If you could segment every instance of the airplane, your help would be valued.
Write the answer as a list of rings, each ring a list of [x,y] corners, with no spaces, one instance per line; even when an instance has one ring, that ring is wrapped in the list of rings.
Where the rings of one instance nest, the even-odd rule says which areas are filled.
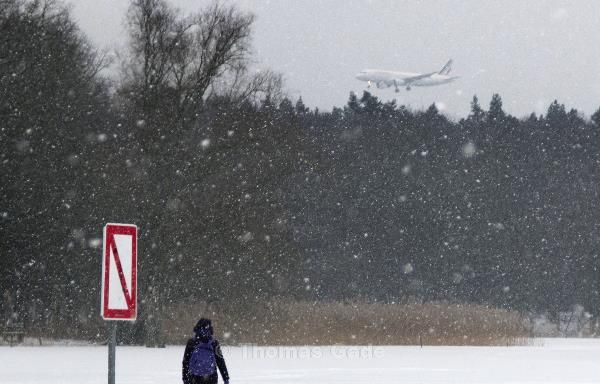
[[[399,92],[399,86],[406,87],[406,91],[410,91],[412,86],[434,86],[449,83],[459,78],[458,76],[449,76],[453,62],[451,58],[442,68],[441,71],[422,74],[418,73],[390,71],[366,69],[360,72],[356,75],[356,79],[367,82],[369,88],[373,83],[379,88],[387,88],[393,86],[395,87],[395,92]]]

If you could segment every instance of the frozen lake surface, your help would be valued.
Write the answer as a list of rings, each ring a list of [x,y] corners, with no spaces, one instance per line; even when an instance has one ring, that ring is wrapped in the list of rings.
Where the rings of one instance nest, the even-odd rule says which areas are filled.
[[[600,339],[545,339],[536,341],[536,346],[520,347],[377,347],[232,347],[224,349],[232,384],[261,383],[424,383],[510,383],[515,384],[538,383],[542,384],[600,383]],[[107,383],[107,346],[74,346],[4,347],[0,349],[0,383],[7,384],[39,383],[58,384]],[[158,349],[119,346],[117,350],[117,384],[181,383],[180,372],[183,345]]]

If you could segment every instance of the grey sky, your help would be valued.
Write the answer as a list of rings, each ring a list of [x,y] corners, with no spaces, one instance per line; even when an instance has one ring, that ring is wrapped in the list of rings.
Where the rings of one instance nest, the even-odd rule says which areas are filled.
[[[343,106],[351,90],[361,94],[366,84],[353,79],[360,69],[371,68],[425,72],[440,69],[449,57],[455,60],[452,74],[462,76],[457,82],[432,88],[414,88],[409,92],[402,90],[397,94],[391,89],[370,91],[385,100],[393,99],[416,108],[436,102],[449,114],[463,116],[468,112],[471,98],[476,93],[485,107],[494,91],[500,93],[506,110],[520,117],[533,111],[544,112],[550,102],[556,99],[589,115],[600,106],[600,1],[528,1],[516,0],[494,1],[350,1],[346,0],[312,1],[284,0],[273,1],[245,0],[234,2],[257,16],[254,32],[254,49],[261,66],[283,72],[290,96],[294,99],[301,95],[308,106],[329,110],[333,106]],[[98,45],[112,47],[125,43],[124,18],[128,3],[124,0],[71,0],[74,14],[86,34]],[[207,0],[171,0],[172,4],[187,12],[199,9]]]

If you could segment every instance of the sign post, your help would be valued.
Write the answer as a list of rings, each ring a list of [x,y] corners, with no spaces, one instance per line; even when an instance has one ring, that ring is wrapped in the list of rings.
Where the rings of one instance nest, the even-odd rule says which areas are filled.
[[[108,384],[115,384],[115,371],[116,349],[116,331],[117,329],[116,322],[110,320],[109,325],[109,338],[108,345],[109,349],[108,362]]]
[[[137,312],[137,226],[130,224],[115,224],[109,223],[104,226],[103,241],[102,282],[101,295],[101,309],[102,317],[109,322],[108,353],[108,384],[115,384],[116,341],[117,325],[116,320],[136,321]]]

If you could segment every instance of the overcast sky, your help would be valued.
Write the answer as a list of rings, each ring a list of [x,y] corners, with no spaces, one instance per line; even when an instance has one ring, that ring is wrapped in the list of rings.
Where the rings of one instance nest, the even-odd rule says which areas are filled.
[[[428,72],[440,69],[449,57],[454,59],[453,74],[462,77],[454,83],[428,88],[415,87],[409,92],[402,90],[397,94],[391,89],[370,91],[385,100],[396,99],[399,103],[418,108],[435,102],[451,116],[465,116],[473,94],[477,94],[485,108],[493,92],[501,93],[506,110],[520,117],[533,112],[544,112],[551,101],[556,99],[589,115],[600,106],[600,1],[533,1],[514,0],[492,1],[355,1],[241,0],[234,3],[256,15],[253,44],[257,59],[262,67],[269,67],[284,74],[289,95],[294,99],[301,95],[307,105],[327,110],[346,103],[350,90],[361,94],[366,84],[354,79],[355,74],[365,68]],[[127,0],[69,0],[74,15],[89,38],[99,46],[114,48],[125,43],[124,17],[128,4]],[[186,12],[196,11],[206,4],[207,0],[170,0],[171,4]]]

